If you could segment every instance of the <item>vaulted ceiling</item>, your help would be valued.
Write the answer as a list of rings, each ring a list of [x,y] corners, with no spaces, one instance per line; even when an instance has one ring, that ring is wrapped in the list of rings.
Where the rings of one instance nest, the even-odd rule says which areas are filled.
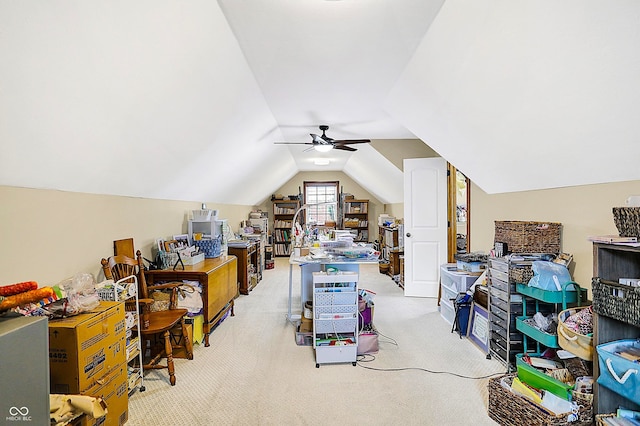
[[[165,0],[102,1],[0,0],[0,185],[153,198],[257,205],[301,170],[342,170],[384,203],[402,202],[402,172],[374,145],[359,145],[356,153],[332,151],[326,154],[306,151],[306,145],[275,145],[274,141],[309,142],[321,123],[329,125],[328,136],[337,139],[371,139],[403,147],[403,140],[418,138],[462,171],[487,193],[496,193],[639,179],[640,89],[640,3],[635,0],[564,0],[556,1],[510,0],[192,0],[185,2]],[[330,158],[330,166],[313,165],[316,157]]]

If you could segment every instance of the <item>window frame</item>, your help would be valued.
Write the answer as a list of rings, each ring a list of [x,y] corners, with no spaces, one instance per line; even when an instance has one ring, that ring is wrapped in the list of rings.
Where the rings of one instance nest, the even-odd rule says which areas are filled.
[[[325,202],[335,202],[335,206],[330,204],[318,206],[310,206],[305,209],[305,223],[311,223],[313,215],[315,218],[315,225],[324,226],[328,220],[338,223],[339,210],[338,212],[340,198],[339,181],[304,181],[303,186],[304,190],[303,195],[303,204],[310,205]],[[310,194],[310,188],[319,188],[321,187],[328,188],[333,187],[335,199],[331,200],[327,200],[331,196],[327,196],[326,192],[320,196],[318,194]],[[315,198],[310,198],[315,195]]]

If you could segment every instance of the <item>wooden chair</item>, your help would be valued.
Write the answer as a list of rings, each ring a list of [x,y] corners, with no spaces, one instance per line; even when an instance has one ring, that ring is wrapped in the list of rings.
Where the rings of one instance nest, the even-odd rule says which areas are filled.
[[[136,253],[137,260],[123,255],[114,256],[101,260],[102,267],[106,278],[112,279],[116,281],[132,275],[137,276],[138,284],[140,327],[139,331],[144,355],[144,370],[168,368],[170,384],[174,386],[176,381],[173,355],[173,349],[180,346],[172,345],[170,330],[178,325],[181,326],[184,345],[188,360],[193,358],[193,347],[188,335],[184,318],[187,313],[187,309],[180,309],[176,308],[178,288],[183,284],[176,282],[147,286],[144,274],[143,258],[139,249]],[[150,293],[156,290],[170,291],[170,301],[168,310],[152,311],[151,306],[155,300],[150,297]],[[168,359],[166,365],[161,365],[160,361],[164,358]],[[128,305],[125,309],[132,309]]]

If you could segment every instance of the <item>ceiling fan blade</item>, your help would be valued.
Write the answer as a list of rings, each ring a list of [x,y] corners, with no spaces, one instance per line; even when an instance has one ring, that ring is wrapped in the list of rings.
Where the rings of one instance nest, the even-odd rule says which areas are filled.
[[[334,145],[334,149],[345,150],[345,151],[349,151],[353,152],[358,150],[349,146],[339,144],[335,144],[337,145]]]
[[[372,142],[368,139],[354,139],[350,140],[334,140],[333,143],[338,144],[343,144],[341,145],[350,144],[368,143]]]
[[[293,142],[274,142],[274,144],[298,144],[309,145],[313,145],[313,143]]]
[[[310,133],[310,135],[314,144],[325,144],[326,142],[327,141],[320,136],[316,134]]]

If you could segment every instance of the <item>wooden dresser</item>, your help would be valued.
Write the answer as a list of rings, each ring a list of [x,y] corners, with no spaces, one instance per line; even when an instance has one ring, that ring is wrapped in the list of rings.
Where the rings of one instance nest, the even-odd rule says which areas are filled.
[[[184,270],[151,270],[145,271],[145,277],[149,284],[171,281],[179,281],[186,280],[197,281],[202,285],[203,308],[204,321],[203,328],[205,339],[205,346],[209,346],[209,334],[211,330],[229,310],[234,316],[234,299],[238,296],[237,257],[230,255],[207,259],[202,262],[192,266],[185,266]]]

